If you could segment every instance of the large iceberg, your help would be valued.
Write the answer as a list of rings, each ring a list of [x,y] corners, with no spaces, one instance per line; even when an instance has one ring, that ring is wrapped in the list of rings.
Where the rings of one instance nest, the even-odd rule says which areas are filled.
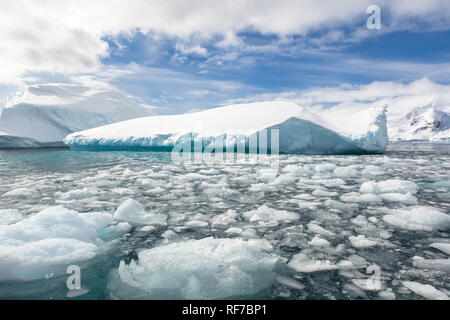
[[[108,87],[97,87],[72,84],[43,84],[30,86],[23,91],[13,94],[0,102],[0,148],[32,148],[41,147],[64,146],[62,139],[70,133],[134,118],[151,115],[150,109],[139,105],[119,91]]]
[[[146,149],[171,151],[176,146],[200,142],[203,151],[221,146],[225,149],[252,151],[250,141],[261,140],[269,153],[273,148],[282,153],[327,154],[348,154],[379,153],[385,151],[388,140],[384,107],[369,109],[337,119],[325,119],[292,102],[282,102],[276,101],[226,106],[193,113],[164,116],[153,116],[130,120],[70,134],[63,140],[67,145],[76,150]]]

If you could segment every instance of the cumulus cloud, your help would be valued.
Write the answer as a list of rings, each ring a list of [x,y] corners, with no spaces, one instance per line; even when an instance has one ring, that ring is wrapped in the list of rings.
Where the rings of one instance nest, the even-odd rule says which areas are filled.
[[[96,71],[101,65],[101,58],[108,55],[108,44],[104,39],[111,36],[132,36],[137,30],[145,34],[150,32],[156,36],[171,37],[185,41],[217,38],[217,48],[230,48],[243,44],[237,33],[246,31],[275,35],[282,38],[291,35],[303,36],[314,31],[328,29],[327,37],[333,41],[342,39],[342,33],[333,30],[345,26],[353,25],[365,17],[365,10],[372,0],[347,0],[343,1],[325,0],[321,1],[313,0],[298,1],[294,0],[198,0],[194,1],[174,0],[131,0],[127,1],[111,0],[81,0],[73,1],[51,0],[16,0],[0,2],[0,60],[2,64],[0,82],[11,82],[29,72],[74,73]],[[399,0],[397,1],[380,1],[381,6],[390,12],[392,23],[389,28],[411,28],[417,20],[432,24],[438,28],[449,28],[450,5],[447,0],[430,0],[426,2],[419,0]],[[208,53],[206,49],[195,43],[191,45],[186,44],[178,49],[185,54],[194,54],[206,57]]]

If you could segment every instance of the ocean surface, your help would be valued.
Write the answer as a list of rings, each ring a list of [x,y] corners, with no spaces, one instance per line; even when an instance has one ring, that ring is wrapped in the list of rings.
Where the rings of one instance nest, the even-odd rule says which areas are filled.
[[[450,144],[392,143],[384,155],[323,156],[280,155],[278,161],[271,157],[250,157],[225,161],[214,160],[174,163],[167,152],[75,151],[66,149],[0,150],[0,298],[29,299],[72,299],[249,298],[278,299],[422,299],[434,294],[450,295],[449,233],[450,229]],[[82,291],[68,290],[66,268],[70,265],[79,265]],[[135,211],[143,213],[134,203],[113,216],[119,206],[130,198],[142,204],[147,220],[136,218]],[[218,242],[200,240],[206,238],[220,239]],[[164,223],[158,223],[155,217],[164,218]],[[138,256],[145,249],[150,254]]]

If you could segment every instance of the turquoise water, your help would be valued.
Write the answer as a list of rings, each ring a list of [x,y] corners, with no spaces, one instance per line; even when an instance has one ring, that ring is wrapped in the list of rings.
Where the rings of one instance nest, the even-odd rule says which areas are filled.
[[[127,263],[136,258],[138,252],[171,243],[164,235],[168,230],[175,231],[180,241],[209,237],[222,238],[247,238],[242,234],[224,232],[231,226],[243,230],[254,230],[252,237],[269,241],[273,247],[270,251],[285,260],[274,272],[279,276],[298,281],[304,288],[295,288],[284,281],[274,281],[270,287],[249,298],[288,299],[379,299],[381,292],[393,293],[397,299],[420,299],[421,297],[404,288],[402,281],[413,281],[431,285],[443,292],[450,290],[448,255],[428,245],[432,243],[449,243],[449,229],[445,224],[432,230],[410,230],[387,223],[383,218],[399,209],[411,210],[417,207],[433,208],[448,215],[450,208],[450,145],[396,143],[390,145],[386,154],[357,156],[318,156],[282,155],[276,166],[265,159],[258,163],[248,162],[173,163],[167,152],[134,152],[114,151],[96,152],[55,149],[0,151],[0,210],[17,209],[24,219],[28,219],[47,207],[60,206],[80,213],[101,212],[113,214],[122,202],[131,198],[143,204],[147,211],[167,216],[167,226],[157,226],[150,232],[139,231],[142,226],[132,224],[131,229],[124,234],[115,236],[117,240],[108,249],[85,261],[76,261],[82,270],[82,286],[90,291],[76,299],[137,298],[124,292],[114,283],[117,269],[121,260]],[[24,280],[4,277],[0,284],[0,298],[43,299],[66,299],[68,290],[64,271],[68,263],[62,263],[51,270],[46,278]],[[418,189],[408,201],[397,198],[372,202],[348,196],[358,193],[363,183],[369,181],[379,182],[397,178],[415,183]],[[311,272],[294,270],[285,265],[299,252],[306,252],[309,258],[316,260],[327,260],[333,263],[358,257],[365,263],[350,270],[336,269]],[[297,213],[300,217],[296,220],[262,224],[246,219],[243,213],[260,208],[264,205],[282,211]],[[373,264],[381,268],[382,289],[373,291],[359,287],[353,280],[367,277],[366,267]],[[212,226],[212,218],[232,209],[237,214],[234,225]],[[352,245],[348,238],[361,234],[379,244],[373,246],[359,248]],[[440,262],[424,268],[414,263],[413,256]],[[318,235],[307,226],[311,224],[318,225],[334,234],[328,236]],[[311,241],[316,235],[329,241],[326,247],[317,247]],[[0,254],[0,266],[7,266],[9,257]],[[0,225],[0,248],[7,242]],[[70,192],[86,188],[90,191],[73,196]],[[287,166],[296,166],[297,170],[289,171]],[[19,190],[11,195],[5,195],[12,190]],[[142,298],[155,298],[150,294]]]

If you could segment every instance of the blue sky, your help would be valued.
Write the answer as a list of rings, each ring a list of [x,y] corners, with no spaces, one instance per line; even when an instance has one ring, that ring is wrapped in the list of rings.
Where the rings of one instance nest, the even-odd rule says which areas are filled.
[[[0,42],[10,44],[0,56],[6,67],[0,74],[0,97],[29,84],[51,82],[105,82],[135,97],[141,103],[158,107],[158,113],[176,113],[217,106],[241,100],[256,100],[279,94],[346,85],[365,85],[379,81],[388,81],[406,83],[425,78],[439,84],[450,84],[450,2],[442,0],[431,0],[426,3],[417,0],[379,1],[375,3],[366,0],[326,1],[261,1],[247,0],[182,2],[178,0],[164,1],[131,1],[125,7],[115,2],[79,1],[69,6],[64,1],[46,2],[47,8],[37,8],[35,2],[22,0],[15,4],[3,4],[4,23],[0,36]],[[368,30],[366,8],[371,4],[379,5],[381,12],[381,30]]]

